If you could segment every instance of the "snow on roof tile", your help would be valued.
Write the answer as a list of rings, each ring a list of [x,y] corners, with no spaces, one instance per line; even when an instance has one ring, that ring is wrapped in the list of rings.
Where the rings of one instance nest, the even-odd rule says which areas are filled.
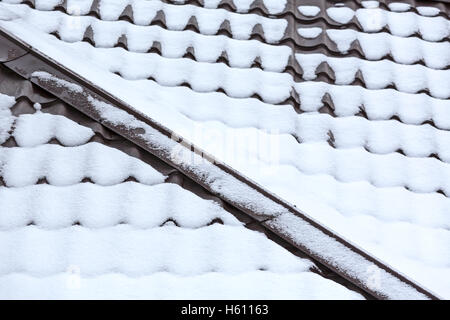
[[[234,298],[239,295],[244,298],[322,298],[361,299],[360,295],[311,271],[313,264],[292,254],[259,232],[249,230],[239,221],[216,202],[199,197],[193,192],[167,180],[167,168],[161,171],[115,148],[104,145],[103,139],[120,142],[119,138],[101,131],[91,122],[93,129],[81,125],[62,114],[68,113],[61,102],[51,101],[41,105],[31,101],[13,97],[2,94],[0,98],[0,109],[8,113],[0,119],[13,119],[4,129],[6,136],[0,149],[1,169],[0,201],[2,210],[0,217],[0,296],[4,299],[43,297],[38,288],[44,286],[54,288],[45,292],[45,298],[179,298],[182,290],[185,298]],[[76,112],[75,120],[82,122],[85,117]],[[2,77],[0,81],[16,82],[10,77]],[[256,280],[263,282],[255,291]]]
[[[87,1],[74,13],[71,1],[23,1],[29,5],[5,4],[19,1],[2,1],[0,9],[5,17],[0,25],[30,44],[236,169],[404,273],[444,296],[448,296],[449,262],[448,201],[450,193],[449,152],[450,106],[449,5],[443,2],[407,1],[410,6],[401,8],[395,1],[344,1],[341,7],[327,1],[302,1],[303,6],[317,5],[318,9],[299,7],[297,2],[287,1],[285,6],[274,7],[274,1],[187,1],[183,4],[174,4],[170,1]],[[323,30],[313,39],[297,31],[306,26]],[[253,145],[270,145],[276,149],[252,149]],[[232,148],[223,148],[231,141]]]

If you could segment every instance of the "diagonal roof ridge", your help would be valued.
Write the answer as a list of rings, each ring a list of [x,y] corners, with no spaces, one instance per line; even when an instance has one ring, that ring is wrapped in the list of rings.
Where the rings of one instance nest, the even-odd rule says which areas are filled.
[[[48,57],[0,28],[0,61],[5,65],[38,86],[54,95],[128,140],[161,159],[181,172],[227,203],[260,222],[263,227],[279,236],[314,260],[326,266],[373,297],[380,299],[439,299],[436,295],[412,281],[390,267],[322,225],[284,200],[271,193],[230,167],[218,161],[181,137],[177,136],[169,129],[149,118],[117,98]],[[187,152],[190,161],[174,157],[173,151]]]

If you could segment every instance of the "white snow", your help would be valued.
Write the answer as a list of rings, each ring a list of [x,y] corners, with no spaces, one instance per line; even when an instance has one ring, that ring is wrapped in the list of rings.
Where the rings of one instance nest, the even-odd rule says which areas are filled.
[[[296,135],[301,141],[306,143],[317,142],[325,142],[329,139],[328,132],[332,132],[334,137],[334,143],[337,149],[363,147],[373,153],[382,154],[392,153],[400,149],[409,157],[427,157],[432,154],[436,155],[444,162],[450,163],[450,150],[445,146],[450,140],[450,132],[437,129],[427,124],[422,126],[408,125],[392,120],[370,121],[362,117],[353,117],[335,118],[325,114],[320,114],[310,113],[298,117],[297,122],[297,130]],[[347,132],[354,132],[354,135],[348,135]]]
[[[225,21],[229,21],[234,38],[239,39],[248,39],[253,28],[259,24],[262,26],[266,40],[270,43],[279,41],[282,37],[287,26],[287,21],[283,19],[270,19],[254,14],[240,14],[234,13],[221,9],[211,10],[190,5],[180,6],[169,5],[159,1],[133,1],[133,12],[136,13],[134,17],[137,24],[148,25],[159,10],[161,10],[165,13],[166,23],[170,30],[183,30],[190,17],[194,16],[198,22],[200,30],[206,34],[215,34],[220,26]],[[105,10],[101,7],[102,20],[104,19],[103,12],[105,12],[105,20],[116,20],[122,10],[114,9]],[[102,1],[102,6],[107,4]]]
[[[261,0],[262,4],[267,8],[270,14],[277,14],[283,12],[287,4],[287,0]],[[244,12],[244,13],[249,11],[250,7],[256,0],[233,0],[233,2],[236,7],[238,12]],[[216,8],[220,1],[221,0],[206,0],[204,6],[211,8]]]
[[[83,127],[63,116],[40,113],[30,115],[28,114],[19,116],[16,121],[13,135],[19,147],[32,147],[49,142],[52,138],[56,138],[59,142],[65,146],[75,146],[85,144],[95,133],[89,128]]]
[[[310,17],[316,16],[320,11],[320,7],[316,6],[298,6],[298,8],[299,12],[305,16]]]
[[[222,1],[220,0],[204,0],[203,2],[203,6],[206,8],[216,9],[220,3]],[[184,4],[185,0],[179,0],[181,1],[176,1],[174,2],[179,2],[183,4]],[[235,3],[234,0],[233,3]],[[237,2],[239,3],[240,2],[236,1]]]
[[[431,42],[412,37],[407,38],[390,35],[389,33],[375,33],[369,34],[348,29],[347,30],[331,29],[327,29],[327,34],[337,45],[338,49],[343,53],[347,52],[354,41],[358,41],[363,51],[366,58],[370,60],[378,60],[385,56],[390,54],[396,62],[404,64],[412,64],[423,60],[426,66],[435,69],[443,69],[450,65],[450,43],[446,42]]]
[[[264,5],[268,10],[270,14],[277,14],[283,12],[285,9],[286,8],[287,0],[263,0]],[[233,0],[234,2],[235,3],[241,0]],[[252,1],[254,2],[256,0]]]
[[[164,58],[156,54],[144,54],[133,52],[127,52],[120,48],[108,49],[100,49],[78,43],[73,45],[85,47],[83,55],[90,54],[89,58],[99,65],[108,63],[109,65],[104,65],[109,71],[120,72],[123,77],[134,80],[145,79],[152,77],[160,84],[167,86],[176,86],[185,82],[189,83],[194,90],[199,92],[214,91],[220,88],[224,89],[228,94],[237,98],[248,97],[256,93],[269,102],[274,103],[280,102],[289,97],[291,77],[287,74],[274,74],[270,72],[264,72],[259,69],[246,70],[231,68],[223,64],[200,63],[187,59]],[[247,51],[235,42],[227,52],[232,66],[249,67],[258,53],[252,43],[247,44]],[[262,64],[269,69],[279,71],[284,69],[290,51],[288,47],[282,47],[276,50],[261,48]],[[209,51],[213,51],[214,60],[224,49],[211,47],[208,43],[208,53],[201,49],[196,51],[199,56],[206,56],[200,59],[211,62]],[[182,55],[184,50],[170,49],[170,45],[177,45],[177,41],[164,42],[163,51],[167,56],[172,57],[175,50],[175,56]],[[97,34],[106,34],[109,39],[111,33],[117,36],[121,31],[112,32],[103,25],[101,30],[96,28]],[[95,36],[99,41],[100,46],[106,42],[99,36]],[[195,48],[205,47],[203,40]],[[192,73],[194,66],[199,73]],[[183,47],[186,48],[191,44],[187,43]],[[84,31],[79,32],[81,38]],[[180,35],[173,39],[180,39]],[[224,72],[229,75],[223,77]],[[273,57],[277,57],[276,61]]]
[[[84,143],[93,134],[90,130],[60,116],[44,114],[39,111],[32,115],[20,115],[13,134],[26,148],[2,148],[0,153],[2,160],[2,174],[8,186],[11,182],[10,176],[23,178],[30,173],[44,173],[51,184],[15,184],[13,188],[0,187],[0,202],[3,210],[0,219],[0,260],[4,262],[0,267],[0,298],[20,297],[27,299],[43,298],[36,290],[44,285],[49,298],[125,298],[131,294],[136,298],[178,298],[176,294],[169,292],[163,293],[169,285],[187,290],[189,298],[204,296],[230,297],[238,291],[242,298],[255,298],[261,290],[256,281],[262,281],[272,290],[283,290],[275,296],[288,298],[361,299],[360,295],[308,271],[313,263],[295,257],[260,233],[246,229],[233,217],[213,201],[204,200],[175,184],[163,183],[164,177],[147,165],[116,150],[94,143],[75,148],[46,145],[30,149],[33,144],[44,143],[53,136],[60,140],[69,139],[63,137],[70,133],[79,137],[77,143]],[[113,180],[119,169],[128,168],[142,183],[128,182],[107,186],[100,185],[106,177]],[[70,184],[64,187],[59,185],[74,182],[71,176],[89,171],[95,183]],[[78,87],[37,72],[41,78],[58,83],[78,92]],[[74,290],[79,280],[83,288],[89,282],[88,290]],[[128,285],[130,292],[118,291],[118,285]],[[213,287],[203,279],[222,281]],[[67,161],[79,157],[83,159],[82,166],[90,165],[83,170],[78,160]],[[144,283],[154,283],[156,290],[140,285]],[[225,224],[206,225],[218,218]],[[168,226],[167,219],[172,219],[179,227]],[[105,166],[109,161],[120,165],[116,168]],[[28,166],[24,166],[25,159],[33,159]],[[146,171],[148,178],[142,179],[143,173],[137,171]],[[35,139],[36,132],[33,128],[44,138]],[[26,167],[31,171],[22,171],[11,172]],[[170,282],[164,284],[157,282],[165,279]],[[288,280],[299,282],[289,286]],[[87,155],[82,147],[90,148]],[[40,163],[45,163],[44,167],[38,168]],[[83,226],[71,226],[76,222]],[[27,226],[32,221],[36,226]],[[51,177],[58,176],[59,182]],[[266,294],[260,297],[273,297]]]
[[[222,64],[199,63],[188,59],[178,60],[163,58],[156,54],[143,55],[131,53],[124,54],[122,50],[106,50],[102,52],[92,48],[93,59],[98,61],[103,60],[105,66],[111,71],[119,72],[124,79],[131,80],[141,80],[149,78],[154,78],[158,84],[169,87],[178,86],[185,82],[189,83],[193,90],[199,92],[212,92],[222,88],[230,97],[241,98],[249,97],[255,94],[260,95],[265,102],[276,103],[284,101],[289,95],[292,79],[290,75],[286,74],[267,72],[256,69],[234,69]],[[195,67],[196,72],[192,72]]]
[[[391,11],[400,12],[408,11],[411,7],[411,5],[406,3],[397,2],[393,2],[389,4],[388,5],[388,6]]]
[[[204,300],[215,299],[298,299],[363,299],[360,295],[348,290],[332,281],[323,278],[311,272],[295,273],[277,273],[261,271],[253,271],[237,274],[210,273],[189,277],[184,277],[168,273],[156,273],[149,276],[134,278],[116,273],[107,274],[96,277],[78,277],[76,273],[65,273],[43,278],[32,277],[24,274],[16,274],[0,277],[0,296],[5,299],[200,299]],[[53,289],[43,291],[44,287]],[[23,290],[14,290],[21,287]]]
[[[450,73],[445,70],[438,70],[427,68],[421,65],[403,65],[397,64],[389,60],[373,61],[369,61],[352,57],[339,58],[326,56],[322,54],[295,54],[296,58],[303,70],[303,78],[306,80],[312,80],[316,79],[316,69],[322,62],[326,62],[334,72],[336,78],[335,83],[341,85],[351,84],[355,79],[357,71],[361,71],[365,84],[368,89],[380,89],[385,88],[392,84],[401,92],[412,93],[416,93],[422,90],[429,90],[431,96],[442,99],[446,99],[450,97],[450,87],[442,84],[450,84]]]
[[[182,6],[167,4],[158,0],[152,1],[136,0],[130,2],[133,9],[133,16],[135,25],[148,26],[155,17],[158,11],[163,10],[167,26],[169,30],[183,30],[191,17],[195,17],[202,33],[207,34],[216,34],[221,24],[225,21],[229,21],[234,39],[248,39],[253,28],[257,25],[261,25],[266,41],[270,43],[278,42],[282,38],[287,27],[287,21],[284,19],[275,19],[267,18],[254,14],[241,14],[235,13],[222,9],[215,9],[213,10],[192,5],[186,5]],[[117,21],[119,17],[129,2],[128,0],[102,0],[100,3],[100,15],[102,20],[109,21]],[[70,6],[75,18],[69,19],[69,23],[70,27],[78,28],[81,24],[79,15],[86,14],[90,7],[88,2],[84,2],[78,9],[76,5]],[[51,10],[60,0],[50,3],[45,0],[41,0],[36,3],[37,8],[43,10]],[[280,4],[280,2],[277,6],[271,5],[270,8],[276,11]],[[38,7],[39,2],[46,5],[42,7]]]
[[[55,8],[58,4],[61,4],[61,0],[36,0],[35,3],[36,8],[40,10],[51,10]]]
[[[249,209],[254,213],[266,216],[275,216],[280,214],[286,210],[285,208],[257,192],[246,184],[228,174],[205,158],[193,153],[185,146],[176,142],[176,139],[170,139],[148,125],[137,120],[132,116],[124,111],[97,100],[90,98],[91,103],[107,122],[117,125],[123,125],[129,128],[143,128],[145,132],[142,136],[148,143],[150,147],[160,151],[163,150],[170,155],[172,160],[188,172],[193,172],[195,176],[199,177],[216,193],[228,199],[232,200],[237,204]],[[178,134],[174,134],[173,138],[177,138]]]
[[[19,18],[19,16],[13,12],[5,8],[1,8],[3,9],[0,12],[0,20],[7,21],[13,20]]]
[[[45,80],[52,80],[57,86],[62,87],[67,87],[71,90],[75,92],[81,92],[82,90],[83,89],[79,86],[62,79],[60,79],[48,73],[44,72],[37,72],[36,71],[35,76]]]
[[[450,106],[450,101],[432,98],[424,94],[412,94],[399,92],[392,89],[370,90],[357,86],[338,86],[320,82],[315,83],[307,82],[295,84],[295,88],[300,97],[302,110],[312,112],[317,111],[323,106],[322,99],[327,92],[331,96],[335,107],[335,113],[340,117],[351,116],[356,114],[361,106],[364,108],[370,120],[387,120],[394,116],[398,116],[402,122],[409,124],[420,124],[431,119],[435,123],[438,128],[447,130],[450,129],[450,120],[448,116],[448,109]]]
[[[15,98],[4,94],[0,94],[0,109],[3,110],[9,110],[15,103]]]
[[[379,7],[379,3],[380,2],[371,0],[367,0],[365,1],[361,1],[361,5],[365,8],[377,8]]]
[[[346,24],[350,22],[353,17],[355,12],[350,8],[342,6],[343,7],[331,7],[326,10],[327,13],[330,18],[337,22],[342,24]]]
[[[310,39],[318,37],[322,32],[322,29],[317,27],[312,27],[310,28],[298,28],[297,31],[302,37]]]
[[[433,7],[428,7],[422,6],[424,7],[418,7],[416,8],[419,13],[420,14],[424,16],[435,16],[439,14],[440,12],[441,11],[437,8]]]
[[[124,124],[130,128],[143,127],[146,133],[142,135],[152,145],[156,143],[158,150],[170,148],[170,144],[161,139],[162,136],[144,124],[140,123],[122,110],[116,109],[103,103],[96,102],[91,98],[92,103],[101,113],[105,119],[111,119],[110,121],[116,124]],[[208,176],[205,180],[212,184],[214,190],[219,190],[227,197],[235,198],[230,192],[232,190],[238,191],[240,196],[238,198],[242,199],[244,190],[238,190],[236,183],[218,172],[216,167],[211,167],[203,165],[200,167],[195,165],[196,162],[185,160],[179,163],[187,169],[197,171],[202,174]],[[388,279],[383,283],[384,288],[376,288],[380,290],[391,297],[400,296],[408,297],[409,295],[417,297],[417,292],[407,287],[398,286],[392,290],[388,289],[389,285],[396,285],[396,280]],[[254,201],[257,199],[251,197],[246,199],[249,205],[260,208],[261,202],[256,205]],[[354,270],[356,276],[360,279],[364,276],[360,270]],[[355,261],[353,262],[360,265],[368,263],[363,261]],[[282,208],[278,208],[278,214],[286,211]],[[390,276],[383,273],[383,279]],[[362,257],[355,257],[359,259]]]
[[[389,28],[391,34],[396,36],[407,37],[412,35],[417,32],[419,33],[424,40],[431,41],[440,41],[449,36],[450,32],[450,28],[449,27],[450,21],[442,17],[425,17],[412,12],[395,12],[387,11],[377,8],[379,9],[360,9],[356,11],[356,17],[362,26],[364,31],[369,32],[377,32],[382,30],[385,26]]]
[[[134,16],[134,23],[145,26],[149,24],[159,10],[164,12],[169,30],[183,30],[190,17],[195,16],[202,34],[215,34],[222,22],[226,20],[230,22],[234,39],[247,39],[254,26],[261,23],[267,42],[272,43],[279,41],[283,36],[287,26],[287,21],[283,19],[271,19],[252,14],[239,14],[220,9],[209,9],[210,5],[205,8],[188,5],[183,6],[167,4],[160,1],[126,0],[117,0],[109,1],[101,0],[100,5],[100,13],[102,20],[116,21],[128,3],[132,4]],[[388,26],[392,34],[404,37],[410,36],[418,31],[425,40],[434,41],[440,41],[449,35],[448,21],[442,17],[427,17],[438,13],[437,8],[423,7],[418,7],[420,15],[412,12],[401,12],[409,9],[409,4],[393,3],[389,4],[390,11],[383,10],[374,5],[376,1],[364,1],[364,7],[355,11],[345,6],[337,6],[328,8],[327,13],[334,21],[344,24],[348,23],[355,15],[365,31],[372,32],[381,30],[384,26]],[[76,17],[69,25],[81,24],[77,16],[86,14],[93,0],[85,0],[76,4],[69,3],[69,11]],[[275,14],[283,11],[286,1],[266,0],[265,4],[271,14]],[[298,11],[307,16],[316,16],[321,9],[316,6],[299,6]],[[36,2],[38,10],[52,10],[59,0],[51,1],[41,0]],[[237,3],[237,7],[245,11],[252,2],[245,1]],[[5,3],[19,3],[23,1],[6,0]]]
[[[108,69],[110,49],[93,49],[87,44],[66,44],[40,31],[51,32],[58,28],[53,19],[24,19],[0,24],[29,43],[92,81],[144,113],[190,140],[231,166],[327,225],[422,284],[447,297],[450,277],[449,265],[448,196],[428,191],[447,183],[448,179],[439,171],[449,163],[437,164],[439,160],[405,157],[391,151],[398,146],[408,155],[423,156],[428,152],[436,151],[443,160],[448,159],[447,135],[437,129],[450,130],[449,101],[424,94],[415,94],[388,89],[366,89],[360,86],[334,85],[319,82],[283,83],[283,90],[294,87],[300,95],[301,108],[308,113],[299,116],[289,105],[275,105],[248,98],[231,98],[219,92],[199,93],[183,87],[165,87],[148,80],[125,80],[110,74]],[[448,88],[447,70],[443,74],[444,78],[439,79],[434,71],[422,66],[401,66],[396,63],[338,59],[330,64],[342,80],[352,78],[356,68],[366,68],[365,78],[378,80],[376,76],[384,72],[378,82],[369,84],[380,86],[391,82],[400,85],[399,90],[408,90],[426,86],[438,87],[439,94]],[[392,35],[402,36],[412,30],[410,21],[422,21],[421,29],[436,27],[435,39],[440,34],[442,17],[427,18],[408,12],[405,18],[393,16],[389,24]],[[237,141],[255,141],[248,138],[256,134],[275,142],[276,163],[270,163],[252,149],[255,143],[234,144],[231,157],[221,147],[228,137],[238,137]],[[222,173],[215,172],[206,180],[217,181],[212,187],[228,197],[240,197],[248,193],[242,186],[234,187],[235,182],[225,181]],[[337,119],[321,116],[315,120],[310,113],[319,111],[323,104],[321,100],[327,92],[332,98]],[[284,212],[281,208],[265,202],[262,206],[253,204],[264,201],[250,194],[242,203],[275,215]],[[414,60],[420,50],[400,49],[393,44],[389,46],[394,56],[405,62]],[[431,56],[424,59],[428,67],[439,67],[437,55],[445,56],[442,49],[424,50]],[[327,128],[333,129],[338,150],[326,145],[324,133]],[[224,86],[247,86],[247,79],[240,75]],[[353,117],[362,106],[371,121]],[[159,147],[162,140],[155,132],[148,131],[146,136],[154,139]],[[123,115],[109,110],[104,116],[118,115],[115,119],[119,123],[124,120]],[[299,148],[293,133],[306,141],[305,146]],[[304,63],[322,61],[320,57],[305,57]],[[415,127],[406,127],[396,120],[388,120],[395,115],[402,121]],[[432,129],[422,123],[431,119],[437,128]],[[124,59],[119,54],[113,66],[120,66]],[[365,47],[367,54],[377,55],[376,49]],[[390,27],[398,20],[404,31]],[[7,6],[19,15],[22,9],[16,6]],[[363,149],[364,144],[373,152],[388,153],[374,155]],[[190,81],[199,83],[204,78],[191,76]],[[416,75],[419,82],[414,85],[409,76]],[[415,192],[405,189],[406,183],[416,188]],[[195,170],[214,170],[198,165]],[[276,60],[275,50],[269,50],[274,55],[268,60]],[[409,49],[414,44],[405,38]],[[169,150],[175,145],[166,141]],[[306,127],[309,122],[318,129]],[[357,130],[349,136],[347,130]],[[268,93],[272,98],[279,93]],[[133,123],[131,118],[124,123]],[[382,16],[391,14],[383,11]]]
[[[19,116],[13,135],[24,145],[18,148],[1,148],[0,153],[2,174],[8,187],[12,183],[14,188],[0,187],[0,202],[2,206],[0,225],[0,296],[3,300],[18,297],[25,299],[43,298],[42,285],[48,298],[64,299],[73,298],[179,298],[178,292],[165,291],[169,288],[187,290],[181,295],[189,298],[208,297],[236,298],[236,294],[245,299],[258,297],[295,299],[362,299],[359,295],[330,280],[309,272],[312,263],[291,254],[261,233],[245,229],[239,221],[213,201],[204,200],[175,184],[163,183],[164,177],[149,166],[116,150],[94,143],[75,148],[46,145],[34,148],[30,146],[45,142],[52,137],[71,143],[84,143],[92,135],[92,131],[62,117],[39,112]],[[102,186],[106,179],[114,179],[124,169],[141,181]],[[46,175],[50,184],[24,183],[27,175],[40,174]],[[37,73],[40,77],[79,92],[78,87],[42,73]],[[95,183],[74,183],[74,175],[87,173]],[[225,225],[215,224],[206,226],[215,219],[220,219]],[[168,219],[172,219],[178,226],[169,226]],[[68,133],[78,137],[77,141],[67,137]],[[267,287],[272,291],[261,294],[261,290]],[[130,291],[118,290],[125,284]],[[258,285],[258,281],[264,281],[264,286]],[[119,112],[118,119],[125,120]],[[71,226],[76,222],[83,226]],[[31,221],[35,226],[27,226]]]
[[[92,0],[67,0],[67,9],[69,14],[76,16],[86,14],[88,13],[90,9],[92,4]]]
[[[104,64],[108,62],[109,66],[105,66],[108,70],[118,72],[127,79],[141,79],[152,77],[160,84],[167,86],[179,85],[184,82],[188,82],[194,90],[201,92],[216,90],[220,88],[225,90],[228,95],[238,98],[248,97],[256,93],[269,103],[277,103],[285,100],[288,96],[290,89],[287,84],[292,81],[288,75],[278,75],[279,79],[269,74],[262,73],[258,70],[234,70],[222,65],[211,66],[209,63],[201,67],[193,61],[166,59],[156,55],[143,55],[116,49],[112,51],[100,50],[92,48],[84,49],[85,53],[90,52],[90,59],[94,59]],[[415,66],[417,70],[417,77],[422,77],[423,84],[414,83],[414,78],[401,78],[396,84],[400,91],[415,92],[427,88],[427,76],[420,72],[421,66]],[[436,59],[436,47],[426,46],[425,55],[434,67],[433,61],[439,60],[439,66],[445,64],[447,59]],[[446,87],[431,88],[438,98],[447,97]],[[205,75],[193,77],[191,70],[194,65],[200,74],[204,69]],[[376,76],[368,84],[370,88],[381,88],[381,83],[370,86],[372,82],[376,81],[380,78]],[[239,82],[235,81],[235,77],[243,78],[245,73],[246,86],[241,86]],[[236,65],[249,65],[254,57],[251,53],[249,58],[244,63],[237,62]],[[392,76],[397,77],[399,66],[393,65]],[[305,78],[311,80],[314,76],[311,68]],[[228,74],[220,77],[214,76],[217,72]],[[373,68],[365,68],[367,74]],[[180,71],[177,72],[171,71],[172,67]],[[386,78],[384,82],[389,84],[389,78]],[[104,31],[97,34],[109,34]],[[217,56],[221,50],[215,50]],[[394,52],[405,51],[393,49]],[[426,74],[434,72],[425,70]],[[282,64],[276,67],[279,71]],[[183,50],[178,50],[180,55]],[[347,83],[347,79],[341,83]],[[262,81],[267,82],[263,86]],[[209,79],[209,81],[204,81],[203,79]],[[417,56],[411,59],[416,60]],[[285,51],[287,56],[287,46]],[[112,56],[113,51],[116,56]],[[142,68],[143,64],[147,68]],[[283,59],[278,61],[287,61]],[[202,79],[200,82],[196,79]],[[107,57],[103,55],[103,51]],[[351,81],[351,73],[349,76]],[[437,75],[429,75],[434,77]]]
[[[60,186],[65,186],[78,183],[84,178],[89,178],[94,182],[101,185],[113,185],[122,182],[131,176],[135,178],[140,182],[146,184],[153,184],[162,182],[164,178],[160,173],[140,160],[132,158],[118,150],[109,148],[96,142],[74,147],[62,147],[58,145],[48,144],[30,148],[6,148],[0,147],[0,171],[7,186],[12,187],[21,187],[34,184],[41,178],[45,177],[50,184]]]
[[[364,275],[366,284],[373,290],[386,295],[391,299],[420,299],[421,294],[415,290],[401,282],[374,264],[358,256],[352,251],[336,241],[328,237],[323,237],[323,233],[292,214],[284,214],[268,222],[269,225],[275,228],[289,237],[295,242],[299,244],[307,243],[315,251],[322,252],[324,258],[335,267],[344,270],[351,270],[348,275],[359,278]],[[391,291],[385,292],[386,287]],[[337,256],[336,252],[340,252]]]
[[[307,271],[312,265],[310,261],[299,259],[261,233],[250,231],[245,232],[243,227],[215,224],[210,226],[196,229],[169,227],[138,229],[129,225],[123,225],[94,229],[77,226],[52,230],[47,230],[32,226],[4,231],[0,231],[0,258],[3,262],[0,266],[0,276],[18,272],[41,277],[53,275],[64,272],[71,266],[78,266],[84,276],[97,276],[113,272],[118,272],[128,276],[139,277],[163,271],[179,275],[190,276],[211,272],[230,273],[234,274],[262,269],[278,273]]]
[[[403,37],[408,37],[418,33],[424,40],[431,41],[441,41],[450,35],[450,21],[442,17],[428,17],[417,14],[413,12],[397,12],[387,11],[380,8],[362,8],[355,11],[345,6],[340,7],[331,7],[327,9],[328,16],[335,21],[342,24],[348,24],[355,15],[365,32],[378,32],[387,27],[392,35]],[[429,10],[425,10],[424,13],[430,13]]]
[[[4,143],[9,137],[9,133],[14,122],[14,118],[12,114],[10,109],[15,103],[15,98],[0,93],[0,144]]]
[[[372,185],[382,188],[391,187],[405,187],[413,192],[422,193],[430,193],[442,190],[446,195],[450,195],[450,165],[433,158],[420,158],[406,157],[397,153],[378,154],[367,152],[363,147],[343,148],[334,149],[326,143],[317,142],[313,144],[307,143],[298,144],[292,136],[279,136],[278,141],[281,145],[279,152],[279,164],[291,166],[307,175],[324,174],[328,175],[342,183],[367,181]],[[424,144],[428,140],[421,137]],[[377,144],[371,141],[369,143]]]
[[[49,21],[55,20],[60,22],[51,28],[40,26],[47,32],[57,31],[62,40],[69,42],[81,41],[88,25],[93,29],[96,47],[111,48],[116,44],[121,36],[126,34],[128,49],[134,52],[146,53],[151,47],[155,41],[160,42],[163,56],[169,58],[181,58],[186,52],[189,47],[193,47],[196,60],[202,62],[215,62],[222,52],[226,52],[231,67],[249,68],[257,56],[261,58],[263,68],[269,71],[282,71],[286,65],[290,51],[289,47],[269,45],[255,40],[246,41],[233,39],[225,36],[209,36],[190,31],[174,31],[155,26],[144,27],[135,25],[122,21],[109,22],[100,20],[87,16],[77,18],[78,24],[71,23],[68,17],[60,12],[53,11],[44,14]],[[29,11],[28,19],[38,19],[42,12]],[[273,60],[273,55],[280,58]]]
[[[181,228],[198,228],[206,226],[215,219],[221,219],[225,225],[240,225],[239,221],[225,211],[216,203],[210,200],[204,200],[177,185],[160,181],[161,184],[151,186],[133,182],[127,182],[111,186],[101,186],[96,184],[84,183],[63,187],[43,184],[16,188],[0,188],[0,198],[2,205],[2,214],[0,218],[0,231],[24,227],[32,220],[41,229],[57,229],[69,227],[76,222],[87,228],[101,228],[112,227],[122,222],[137,229],[145,229],[158,227],[171,218]]]

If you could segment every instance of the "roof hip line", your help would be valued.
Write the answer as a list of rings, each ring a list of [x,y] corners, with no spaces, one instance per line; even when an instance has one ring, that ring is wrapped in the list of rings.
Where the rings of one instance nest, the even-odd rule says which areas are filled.
[[[49,92],[123,137],[159,158],[185,175],[233,207],[243,212],[260,223],[264,228],[280,237],[303,252],[314,261],[324,265],[371,296],[377,299],[404,299],[415,295],[402,296],[403,291],[393,293],[371,286],[367,279],[357,272],[336,261],[345,261],[346,255],[333,262],[322,255],[319,249],[307,241],[302,241],[294,238],[287,225],[283,228],[275,222],[287,214],[307,226],[303,230],[312,231],[311,235],[319,235],[337,247],[343,248],[354,257],[373,265],[393,279],[410,293],[415,291],[417,296],[429,299],[440,299],[436,295],[406,277],[371,255],[347,241],[338,235],[277,196],[271,193],[230,167],[218,161],[189,142],[180,137],[180,142],[189,148],[191,152],[207,160],[209,168],[214,167],[218,169],[231,179],[244,185],[266,203],[271,203],[270,208],[276,207],[283,209],[277,214],[269,214],[243,202],[237,194],[231,195],[225,191],[218,190],[213,187],[214,180],[208,180],[206,169],[202,172],[175,162],[168,153],[145,140],[140,134],[143,128],[130,129],[113,123],[104,117],[92,105],[92,97],[100,101],[121,110],[152,129],[176,143],[172,138],[177,136],[169,129],[151,119],[109,93],[30,46],[0,27],[0,62],[5,61],[4,65],[43,89]],[[36,71],[50,74],[56,78],[66,82],[73,86],[82,88],[81,92],[72,91],[32,75]],[[334,253],[339,256],[339,251]]]

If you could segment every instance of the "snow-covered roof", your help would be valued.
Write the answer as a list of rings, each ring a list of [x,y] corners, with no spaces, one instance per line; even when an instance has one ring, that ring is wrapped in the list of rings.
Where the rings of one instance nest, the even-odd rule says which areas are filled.
[[[336,6],[330,1],[187,1],[185,5],[176,1],[110,0],[63,1],[51,0],[21,1],[10,0],[0,2],[0,26],[55,60],[207,152],[342,236],[416,281],[444,297],[450,295],[450,225],[450,166],[450,111],[450,55],[448,5],[443,2],[408,1],[345,1]],[[277,218],[278,225],[294,239],[300,227],[291,219]],[[48,74],[35,74],[44,80]]]
[[[54,97],[32,94],[33,84],[24,85],[18,76],[13,79],[8,71],[1,67],[1,92],[24,87],[26,92],[16,92],[15,96],[0,94],[0,166],[1,170],[0,199],[0,295],[1,299],[20,298],[115,298],[218,298],[361,299],[361,295],[319,275],[315,266],[310,260],[300,258],[259,232],[251,230],[216,201],[202,197],[183,185],[183,178],[180,173],[149,154],[137,158],[140,149]],[[195,186],[200,194],[206,192]]]

